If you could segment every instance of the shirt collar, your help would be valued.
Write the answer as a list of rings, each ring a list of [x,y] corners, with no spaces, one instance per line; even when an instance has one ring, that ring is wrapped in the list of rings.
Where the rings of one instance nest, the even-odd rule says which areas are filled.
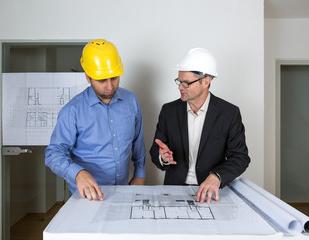
[[[98,103],[101,103],[101,101],[96,94],[91,86],[90,86],[87,91],[88,91],[89,106],[92,106]],[[122,89],[118,87],[118,88],[115,93],[110,103],[111,104],[117,102],[118,100],[122,100],[124,99],[124,95]]]
[[[211,94],[209,93],[205,101],[201,107],[196,114],[198,115],[200,112],[206,112],[208,108],[210,100],[210,96]],[[187,112],[191,112],[194,113],[191,108],[188,102],[187,103]]]

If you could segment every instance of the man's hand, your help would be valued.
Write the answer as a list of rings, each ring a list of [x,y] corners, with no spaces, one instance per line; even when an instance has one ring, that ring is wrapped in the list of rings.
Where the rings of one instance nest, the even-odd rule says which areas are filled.
[[[206,201],[209,205],[213,196],[216,201],[220,200],[219,199],[219,193],[220,181],[218,177],[214,174],[211,173],[201,184],[196,195],[196,197],[197,201],[202,203]]]
[[[134,177],[130,180],[129,185],[144,185],[144,178],[140,178]]]
[[[77,187],[81,197],[86,198],[89,200],[99,200],[99,201],[103,200],[103,194],[100,188],[90,173],[85,170],[81,170],[77,175],[76,177],[76,181]]]
[[[170,164],[178,164],[176,163],[178,162],[174,161],[173,156],[173,152],[169,149],[167,145],[162,142],[161,140],[157,139],[155,139],[155,143],[159,146],[159,153],[163,161],[164,162]]]

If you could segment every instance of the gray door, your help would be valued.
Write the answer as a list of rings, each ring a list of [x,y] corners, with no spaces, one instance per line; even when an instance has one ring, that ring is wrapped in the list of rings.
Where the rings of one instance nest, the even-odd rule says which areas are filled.
[[[282,65],[281,68],[281,198],[286,201],[295,203],[304,202],[309,202],[309,65]]]
[[[44,164],[44,150],[45,146],[13,146],[2,146],[1,166],[2,168],[2,200],[3,204],[2,213],[2,239],[9,240],[37,240],[42,239],[42,232],[58,208],[62,205],[65,198],[65,189],[63,180],[55,176]],[[3,73],[33,72],[80,72],[82,71],[79,61],[84,43],[54,43],[40,42],[16,43],[2,43],[2,69]],[[4,100],[2,104],[7,104]]]

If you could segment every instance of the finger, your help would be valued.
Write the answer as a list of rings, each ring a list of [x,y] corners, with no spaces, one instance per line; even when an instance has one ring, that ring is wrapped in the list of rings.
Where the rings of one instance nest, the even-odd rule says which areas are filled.
[[[206,197],[208,190],[209,192],[209,186],[207,185],[203,185],[203,189],[200,196],[200,202],[202,203],[206,201],[206,199],[207,195]]]
[[[166,153],[166,154],[162,156],[163,161],[169,163],[169,164],[173,164],[174,165],[178,163],[175,161],[174,162],[173,156]]]
[[[169,157],[168,160],[169,164],[177,164],[176,160],[175,162],[173,158],[174,157]]]
[[[172,152],[169,150],[165,151],[163,151],[163,152],[165,156],[166,157],[172,160],[173,160],[173,152]]]
[[[218,201],[219,201],[219,191],[217,188],[214,193],[215,200]]]
[[[201,194],[200,202],[203,203],[206,201],[206,200],[208,189],[204,188],[202,193]]]
[[[166,152],[163,154],[164,159],[165,158],[166,159],[172,160],[173,158],[173,156]]]
[[[207,191],[207,204],[210,204],[212,198],[213,192],[211,191]]]
[[[175,161],[170,161],[169,163],[173,165],[176,165],[178,163]]]
[[[165,149],[163,150],[165,154],[166,153],[169,157],[173,157],[173,152],[168,149]]]
[[[166,163],[166,161],[170,162],[174,162],[173,155],[168,153],[169,152],[164,152],[166,153],[161,154],[163,153],[160,153],[161,156]]]
[[[103,196],[104,197],[102,192],[100,188],[96,183],[94,186],[94,187],[96,191],[98,196],[98,200],[103,200]]]
[[[98,198],[96,191],[93,186],[89,188],[90,193],[92,200],[97,200]]]
[[[164,155],[168,156],[172,155],[170,154],[168,149],[160,149],[160,151],[159,151],[161,155]]]
[[[201,196],[203,189],[203,188],[204,187],[200,186],[196,195],[196,199],[199,203],[200,201]]]
[[[84,187],[84,193],[86,197],[88,200],[92,200],[91,195],[89,188],[90,187],[86,187],[85,189]]]
[[[155,139],[156,144],[161,148],[164,149],[168,149],[167,145],[162,142],[161,140],[157,139]]]
[[[167,154],[169,158],[173,158],[173,152],[169,151],[168,150]]]
[[[78,187],[78,190],[81,197],[84,198],[86,197],[82,188]]]
[[[169,155],[173,155],[173,153],[168,147],[163,150],[167,150],[166,151]]]

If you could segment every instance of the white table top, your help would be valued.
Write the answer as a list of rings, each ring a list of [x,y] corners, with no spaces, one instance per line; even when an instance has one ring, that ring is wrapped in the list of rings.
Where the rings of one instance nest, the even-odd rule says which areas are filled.
[[[209,205],[205,203],[201,204],[195,201],[195,193],[198,187],[182,186],[163,186],[101,186],[105,196],[104,201],[91,201],[80,198],[78,193],[74,194],[60,210],[43,232],[44,240],[57,240],[108,239],[117,240],[130,238],[135,240],[140,239],[146,240],[151,239],[162,240],[183,239],[194,238],[194,240],[203,239],[274,239],[287,238],[277,230],[228,187],[220,191],[220,202],[214,202]],[[288,238],[299,239],[309,239],[308,235],[300,234]]]

